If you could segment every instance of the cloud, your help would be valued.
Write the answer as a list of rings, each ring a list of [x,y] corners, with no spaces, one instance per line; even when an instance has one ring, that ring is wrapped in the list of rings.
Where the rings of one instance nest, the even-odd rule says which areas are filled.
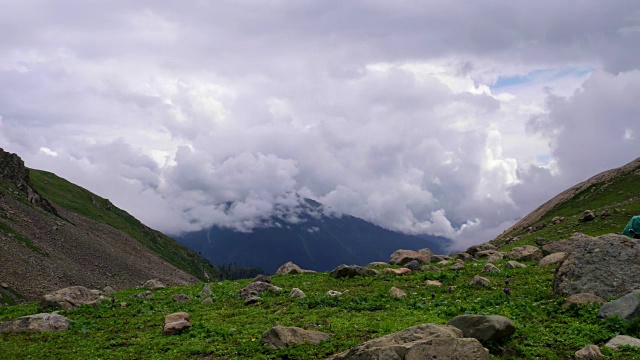
[[[0,116],[0,145],[21,155],[30,166],[53,171],[108,198],[153,227],[173,234],[217,224],[247,231],[274,215],[288,217],[282,210],[300,202],[295,193],[318,200],[336,211],[362,217],[385,227],[409,233],[432,233],[457,239],[457,247],[488,240],[554,194],[597,172],[623,164],[637,154],[635,125],[640,110],[634,100],[640,81],[638,73],[640,12],[636,2],[589,0],[577,8],[555,1],[466,3],[434,1],[427,4],[410,1],[329,1],[231,2],[182,4],[160,1],[136,3],[121,1],[91,4],[72,1],[0,3],[0,31],[16,35],[0,38]]]

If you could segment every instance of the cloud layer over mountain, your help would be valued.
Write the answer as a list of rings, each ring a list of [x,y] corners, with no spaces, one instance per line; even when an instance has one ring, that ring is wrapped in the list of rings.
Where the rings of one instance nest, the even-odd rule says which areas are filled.
[[[4,35],[0,43],[0,147],[20,154],[29,166],[49,170],[102,195],[151,226],[170,233],[190,231],[215,224],[247,230],[279,208],[296,203],[295,192],[322,202],[336,211],[348,213],[395,230],[446,236],[457,240],[459,247],[487,240],[560,191],[596,173],[640,157],[640,103],[640,5],[635,1],[484,1],[260,1],[170,2],[0,1],[0,29]]]

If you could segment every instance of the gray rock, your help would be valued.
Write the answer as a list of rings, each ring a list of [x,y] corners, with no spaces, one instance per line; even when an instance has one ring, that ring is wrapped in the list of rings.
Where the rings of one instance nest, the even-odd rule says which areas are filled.
[[[506,255],[502,252],[497,250],[487,249],[489,250],[482,250],[475,253],[474,256],[476,259],[480,259],[484,257],[489,257],[496,254],[502,258]]]
[[[390,296],[396,298],[401,298],[406,297],[406,293],[403,291],[395,287],[391,287],[390,291],[389,292]]]
[[[451,360],[458,359],[464,359],[485,360],[490,358],[489,353],[477,339],[462,338],[462,332],[454,326],[430,324],[422,324],[391,334],[370,340],[347,351],[332,356],[327,360],[362,360],[377,359],[381,360],[402,359],[410,360],[429,359]]]
[[[393,265],[403,265],[413,260],[414,260],[421,264],[427,263],[429,259],[428,260],[427,256],[416,251],[400,249],[391,254],[389,263]]]
[[[202,300],[201,304],[205,305],[209,304],[213,304],[213,301],[211,297],[208,297],[203,300]]]
[[[2,322],[0,324],[0,333],[5,333],[28,332],[34,333],[45,332],[53,332],[66,331],[69,327],[70,319],[57,314],[41,313],[38,314],[20,317],[14,320]]]
[[[617,350],[619,346],[629,346],[640,347],[640,339],[629,336],[623,335],[617,335],[617,336],[609,340],[604,346]]]
[[[371,267],[386,266],[388,265],[388,263],[382,262],[372,262],[368,264],[367,263],[367,267]]]
[[[551,254],[560,252],[569,253],[576,245],[578,243],[586,241],[592,241],[596,239],[581,233],[576,233],[568,239],[561,240],[555,241],[551,241],[546,244],[542,246],[543,255],[546,256]]]
[[[508,261],[505,265],[505,268],[510,269],[522,268],[526,268],[527,266],[523,264],[516,261],[510,260],[512,261]]]
[[[439,287],[444,285],[440,282],[441,281],[436,280],[426,280],[425,283],[426,286],[434,286]]]
[[[300,298],[301,299],[306,297],[306,296],[302,290],[298,288],[293,288],[290,293],[290,297]]]
[[[334,290],[330,290],[324,295],[332,297],[338,296],[341,296],[342,294],[343,293]]]
[[[465,268],[465,264],[462,262],[457,262],[448,269],[450,270],[461,270]]]
[[[554,265],[560,263],[566,257],[566,253],[562,252],[557,252],[559,253],[554,253],[546,256],[540,260],[538,266],[544,267],[545,266]]]
[[[175,294],[172,299],[174,302],[185,303],[191,301],[191,299],[188,295],[184,294]]]
[[[367,276],[374,276],[380,273],[376,270],[365,267],[354,265],[346,265],[342,264],[337,267],[330,272],[330,276],[334,278],[340,278],[360,276],[366,277]]]
[[[256,276],[251,282],[259,282],[272,283],[271,278],[270,276],[264,274],[260,274]],[[288,262],[287,264],[289,264]]]
[[[589,292],[604,298],[615,298],[620,297],[632,291],[640,288],[640,243],[638,239],[633,239],[617,234],[608,234],[595,238],[588,238],[572,241],[573,245],[566,257],[560,264],[556,270],[553,282],[553,293],[557,296],[568,296],[573,294]]]
[[[262,282],[258,281],[249,283],[246,287],[240,290],[236,295],[241,298],[245,298],[245,299],[251,295],[256,295],[267,291],[271,291],[276,293],[282,290],[282,289],[269,283]]]
[[[421,266],[419,262],[415,260],[411,260],[403,266],[413,271],[419,271],[421,270]]]
[[[245,306],[248,305],[254,304],[260,301],[261,300],[259,296],[256,295],[258,294],[252,293],[246,297],[244,303]]]
[[[189,314],[185,312],[177,312],[165,316],[163,331],[163,335],[174,335],[179,333],[186,329],[190,328],[191,326]]]
[[[491,285],[491,281],[486,278],[479,276],[476,275],[472,280],[471,279],[470,285],[477,286],[490,287]]]
[[[293,345],[309,343],[316,345],[330,337],[329,334],[323,332],[306,330],[298,327],[292,327],[274,326],[262,335],[262,345],[266,345],[273,349],[281,349],[289,347]]]
[[[433,252],[428,248],[421,248],[423,249],[419,249],[418,252],[419,253],[425,256],[427,260],[427,262],[431,262],[431,257],[433,256]]]
[[[487,342],[487,341],[498,342],[502,341],[516,332],[516,327],[512,320],[503,316],[493,315],[461,315],[451,319],[448,323],[448,325],[454,326],[462,331],[464,337],[474,338],[483,343]]]
[[[448,260],[452,259],[449,256],[445,255],[432,255],[430,261],[432,263],[438,263],[442,261]]]
[[[442,271],[441,269],[435,266],[431,265],[425,265],[421,267],[422,272],[423,271],[434,271],[438,272]]]
[[[41,308],[45,309],[50,308],[61,308],[67,310],[71,310],[84,305],[89,305],[96,306],[100,301],[104,299],[86,287],[78,286],[72,286],[52,292],[43,296],[41,303]]]
[[[590,210],[585,210],[580,216],[578,220],[580,222],[586,222],[593,221],[596,217],[596,216],[595,212]]]
[[[5,289],[9,288],[9,285],[8,284],[3,282],[4,283],[0,283],[0,287],[5,288]]]
[[[489,243],[482,243],[484,244],[480,244],[474,245],[468,248],[465,252],[475,257],[477,253],[482,251],[491,250],[496,251],[497,247]]]
[[[611,216],[611,212],[610,209],[606,208],[605,209],[604,208],[600,214],[600,217],[603,218],[609,217]]]
[[[212,294],[212,290],[211,289],[210,284],[205,284],[203,288],[199,293],[199,297],[205,298],[210,296]]]
[[[616,300],[608,302],[602,305],[598,313],[598,317],[608,318],[616,316],[627,320],[631,320],[640,316],[640,290],[636,290]]]
[[[276,272],[276,275],[296,274],[300,274],[304,271],[297,265],[290,261],[280,266]]]
[[[587,360],[595,360],[603,357],[604,356],[601,352],[599,347],[595,345],[588,345],[583,348],[577,351],[576,351],[575,355],[576,359]]]
[[[107,287],[103,288],[102,293],[106,295],[109,295],[115,292],[115,289],[110,286],[105,286]]]
[[[132,298],[140,298],[147,299],[153,297],[153,293],[150,291],[145,291],[140,293],[139,293],[129,296]]]
[[[569,296],[562,305],[563,308],[567,307],[573,304],[580,305],[587,305],[591,303],[595,303],[604,304],[606,300],[596,295],[588,293],[580,293]]]
[[[509,258],[520,261],[537,261],[542,259],[543,255],[542,251],[538,248],[534,246],[529,245],[525,245],[520,247],[516,247],[509,251],[506,255]]]
[[[493,264],[491,263],[487,263],[483,268],[482,272],[484,273],[493,272],[500,272],[500,269]]]
[[[146,281],[143,286],[151,290],[154,290],[163,288],[167,287],[158,279],[151,279],[147,281]]]
[[[474,257],[468,253],[464,252],[462,252],[455,255],[455,258],[464,261],[469,261],[474,260]]]

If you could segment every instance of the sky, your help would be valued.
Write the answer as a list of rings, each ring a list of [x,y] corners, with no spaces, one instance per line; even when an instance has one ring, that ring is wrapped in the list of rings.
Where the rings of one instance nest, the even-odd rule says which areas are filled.
[[[296,194],[317,200],[333,212],[354,215],[390,229],[413,234],[429,233],[454,239],[457,250],[492,239],[519,219],[563,190],[602,171],[618,167],[640,156],[640,4],[637,0],[497,1],[338,0],[94,1],[0,1],[0,148],[19,154],[29,167],[51,171],[108,199],[153,228],[175,235],[216,225],[246,231],[273,214],[296,203]]]

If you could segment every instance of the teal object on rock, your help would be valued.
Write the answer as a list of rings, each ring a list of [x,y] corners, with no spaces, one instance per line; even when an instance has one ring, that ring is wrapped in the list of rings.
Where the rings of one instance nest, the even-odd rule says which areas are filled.
[[[640,236],[640,216],[633,216],[624,229],[623,233],[622,234],[632,238],[636,235]]]

